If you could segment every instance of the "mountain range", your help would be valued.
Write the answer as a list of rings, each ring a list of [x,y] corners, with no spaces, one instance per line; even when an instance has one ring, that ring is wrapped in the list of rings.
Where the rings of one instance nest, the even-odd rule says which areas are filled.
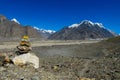
[[[9,39],[7,38],[12,39],[18,39],[22,37],[23,35],[27,35],[31,37],[30,38],[42,39],[59,40],[77,40],[94,39],[100,39],[112,37],[113,37],[118,35],[113,32],[107,29],[100,23],[94,23],[90,21],[86,20],[85,20],[78,24],[73,24],[69,26],[67,26],[56,32],[57,31],[49,30],[41,29],[37,27],[31,26],[25,26],[21,25],[19,21],[15,18],[11,19],[13,20],[8,20],[5,16],[1,15],[0,16],[0,40]]]
[[[93,39],[100,39],[113,37],[118,35],[113,32],[107,29],[100,23],[94,23],[88,20],[85,20],[83,21],[81,23],[77,24],[73,24],[69,26],[64,27],[64,28],[57,32],[51,35],[48,39],[55,40],[53,39],[58,40],[78,40]]]
[[[23,35],[27,35],[31,37],[30,38],[44,39],[48,38],[46,37],[50,35],[51,33],[52,35],[52,29],[50,33],[50,29],[49,31],[45,30],[47,31],[43,30],[40,30],[39,28],[39,30],[33,27],[28,25],[26,26],[21,25],[19,21],[18,20],[14,18],[10,20],[8,20],[5,16],[1,15],[0,16],[0,40],[9,39],[18,39],[22,37]]]

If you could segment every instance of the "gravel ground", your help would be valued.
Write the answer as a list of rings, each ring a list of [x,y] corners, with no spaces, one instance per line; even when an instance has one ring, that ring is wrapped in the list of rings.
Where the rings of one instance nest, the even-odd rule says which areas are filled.
[[[58,57],[54,57],[40,58],[40,68],[36,69],[29,65],[21,66],[16,66],[12,64],[5,64],[5,65],[0,67],[0,80],[76,80],[80,78],[80,74],[82,78],[82,75],[83,77],[84,71],[83,69],[89,64],[85,64],[83,63],[87,63],[88,59],[84,59],[73,57],[66,57],[60,56]],[[36,79],[33,79],[34,78]]]
[[[115,52],[116,51],[111,52],[108,50],[104,49],[104,47],[101,47],[101,44],[92,44],[89,43],[85,44],[77,44],[61,45],[43,46],[39,46],[33,47],[33,48],[32,52],[36,54],[40,59],[40,66],[38,69],[34,69],[31,65],[20,66],[16,66],[12,64],[10,64],[0,65],[0,80],[80,80],[81,77],[91,78],[91,80],[120,80],[120,53],[119,51]],[[14,52],[15,49],[1,49],[2,54],[4,52],[9,54]],[[0,57],[1,61],[0,64],[2,61],[2,57],[1,59]]]

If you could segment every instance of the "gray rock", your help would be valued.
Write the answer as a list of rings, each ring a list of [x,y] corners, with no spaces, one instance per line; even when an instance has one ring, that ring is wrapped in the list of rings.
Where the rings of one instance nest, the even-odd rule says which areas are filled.
[[[32,80],[39,80],[41,79],[37,76],[35,76],[30,79]]]
[[[16,58],[12,58],[14,59],[12,60],[15,65],[21,66],[26,64],[31,63],[33,64],[34,68],[39,68],[39,57],[37,57],[37,56],[30,53],[26,53],[28,54],[24,54],[14,57]]]
[[[7,68],[1,67],[0,68],[0,72],[7,70],[5,69]]]

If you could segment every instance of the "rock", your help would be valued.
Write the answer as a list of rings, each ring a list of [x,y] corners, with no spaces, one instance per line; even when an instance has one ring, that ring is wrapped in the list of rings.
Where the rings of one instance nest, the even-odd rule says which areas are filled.
[[[41,79],[37,76],[35,76],[30,79],[32,80],[39,80]]]
[[[2,67],[0,67],[0,72],[8,70],[6,68]]]
[[[17,56],[14,58],[12,59],[14,60],[12,60],[15,65],[22,66],[26,64],[31,63],[33,64],[34,68],[39,68],[39,58],[37,56],[30,53],[25,53],[27,54],[24,54]]]

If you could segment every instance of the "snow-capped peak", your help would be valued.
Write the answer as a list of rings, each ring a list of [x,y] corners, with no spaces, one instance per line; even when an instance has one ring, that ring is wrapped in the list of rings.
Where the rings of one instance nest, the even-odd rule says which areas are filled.
[[[42,31],[44,33],[50,33],[51,34],[56,32],[57,31],[50,30],[40,29],[40,31]]]
[[[15,18],[11,19],[11,21],[13,21],[19,24],[20,24],[18,20]]]
[[[83,20],[82,22],[78,24],[76,23],[69,26],[67,27],[70,28],[77,28],[79,26],[83,24],[87,24],[91,26],[94,26],[94,23],[88,20]]]
[[[86,24],[89,24],[94,25],[94,23],[88,20],[84,20],[79,24],[84,24],[82,23]]]
[[[103,28],[105,27],[101,24],[103,23],[99,23],[97,22],[93,23],[92,21],[87,20],[83,20],[82,22],[78,24],[76,23],[69,26],[67,27],[70,28],[76,28],[81,25],[83,24],[88,25],[91,27],[93,27],[97,25],[98,26],[101,28]]]
[[[50,33],[51,34],[57,32],[52,30],[50,30],[40,29],[38,29],[44,33]]]
[[[53,30],[48,30],[37,28],[39,27],[34,27],[34,29],[36,29],[43,33],[47,33],[51,34],[57,32]]]

